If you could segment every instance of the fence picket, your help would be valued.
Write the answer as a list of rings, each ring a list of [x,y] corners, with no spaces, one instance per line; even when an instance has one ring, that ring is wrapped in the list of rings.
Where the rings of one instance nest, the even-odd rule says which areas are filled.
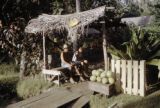
[[[114,77],[116,80],[116,75],[115,66],[116,68],[115,64],[116,66],[115,61],[113,58],[111,61],[111,66],[112,64],[111,69],[112,73],[113,71]]]
[[[128,65],[127,63],[128,70],[127,68],[128,72],[127,81],[128,90],[128,94],[132,94],[132,61],[130,60],[128,60]]]
[[[138,65],[138,61],[133,61],[133,93],[134,95],[138,95],[138,72],[139,68]]]
[[[123,92],[126,93],[126,60],[122,60],[122,66],[121,64],[122,71],[122,75],[121,80],[122,84]]]
[[[145,61],[140,61],[140,83],[139,81],[140,85],[140,91],[139,89],[140,96],[145,96]]]
[[[121,90],[121,81],[120,72],[121,68],[120,70],[120,65],[121,61],[119,60],[117,60],[116,63],[116,82],[117,92],[120,92]]]
[[[113,60],[112,58],[111,63],[111,69],[113,73],[114,71],[116,82],[116,88],[117,90],[121,90],[122,89],[117,89],[118,88],[123,88],[123,92],[128,94],[132,94],[136,95],[145,96],[145,79],[146,81],[145,70],[146,66],[145,61],[140,61],[140,63],[139,65],[139,61],[125,60]]]

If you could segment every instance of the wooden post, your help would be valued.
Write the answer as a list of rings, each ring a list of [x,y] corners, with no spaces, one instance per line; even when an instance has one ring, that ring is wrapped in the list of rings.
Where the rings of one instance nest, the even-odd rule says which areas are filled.
[[[44,67],[42,68],[46,69],[46,56],[45,43],[45,35],[43,30],[43,55]]]
[[[80,12],[80,0],[76,0],[76,11],[77,13]]]
[[[75,35],[74,33],[75,37],[75,40],[73,42],[73,51],[76,51],[77,49],[77,42],[78,38],[77,35],[77,31]],[[76,12],[79,13],[80,11],[80,0],[76,0]]]
[[[78,38],[77,39],[77,34],[75,34],[75,40],[73,42],[73,50],[74,52],[77,51],[77,46],[78,46],[77,42]]]
[[[140,96],[145,96],[145,85],[146,79],[145,75],[146,77],[145,72],[146,68],[146,64],[145,60],[141,60],[140,63],[140,72],[139,76],[140,80],[140,88],[139,92]]]
[[[21,81],[24,77],[24,75],[26,71],[26,67],[27,59],[26,61],[27,52],[25,51],[23,51],[21,55],[20,66],[20,71],[19,76]]]
[[[105,71],[109,70],[108,69],[108,65],[107,60],[108,57],[107,52],[107,46],[106,35],[105,22],[102,23],[103,35],[103,49],[104,59]]]

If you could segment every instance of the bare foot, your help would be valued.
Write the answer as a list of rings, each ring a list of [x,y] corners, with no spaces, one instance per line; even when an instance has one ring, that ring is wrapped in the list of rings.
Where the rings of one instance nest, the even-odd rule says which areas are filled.
[[[75,84],[75,80],[74,82],[73,78],[70,78],[70,83]]]
[[[80,78],[81,81],[85,81],[83,77],[81,75]]]

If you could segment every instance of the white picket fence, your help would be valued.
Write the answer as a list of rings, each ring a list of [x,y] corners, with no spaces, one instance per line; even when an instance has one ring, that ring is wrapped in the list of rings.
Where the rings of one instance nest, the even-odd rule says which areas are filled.
[[[145,90],[146,74],[146,65],[144,60],[140,61],[128,60],[113,60],[112,58],[111,63],[111,69],[113,73],[114,71],[114,75],[116,80],[116,86],[118,89],[116,90],[122,90],[124,93],[132,95],[136,95],[145,96]]]

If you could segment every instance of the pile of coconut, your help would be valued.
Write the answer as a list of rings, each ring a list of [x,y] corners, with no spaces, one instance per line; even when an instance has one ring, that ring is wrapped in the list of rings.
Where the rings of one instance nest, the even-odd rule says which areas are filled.
[[[114,84],[115,82],[115,78],[114,80],[113,75],[111,71],[107,71],[107,72],[102,69],[98,69],[96,70],[92,70],[92,76],[90,77],[90,81],[101,83],[106,84]]]

